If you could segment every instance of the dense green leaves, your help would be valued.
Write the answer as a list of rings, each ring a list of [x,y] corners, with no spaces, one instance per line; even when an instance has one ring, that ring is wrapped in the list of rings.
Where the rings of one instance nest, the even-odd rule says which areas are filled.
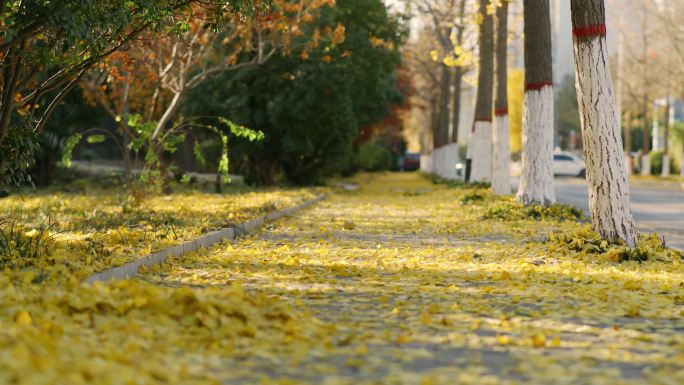
[[[202,17],[207,23],[215,25],[226,18],[238,13],[247,17],[255,13],[254,2],[247,0],[64,0],[58,1],[39,0],[35,1],[0,1],[0,99],[0,175],[0,189],[7,192],[16,187],[25,185],[29,178],[24,172],[32,162],[37,145],[34,140],[56,108],[83,75],[103,58],[118,49],[123,49],[144,30],[153,29],[182,30],[188,18]],[[265,1],[256,3],[264,12],[271,2]],[[200,3],[202,12],[197,13],[193,6]]]
[[[293,42],[292,52],[274,57],[265,65],[225,75],[219,80],[201,87],[190,98],[186,113],[193,116],[208,115],[228,116],[231,120],[266,133],[264,140],[254,143],[237,137],[231,146],[231,156],[240,173],[246,174],[251,181],[259,183],[272,183],[282,176],[295,183],[315,183],[324,175],[347,168],[351,161],[354,144],[362,128],[377,121],[388,112],[392,104],[401,101],[393,74],[400,61],[398,49],[405,36],[400,21],[389,15],[381,0],[339,0],[333,8],[324,9],[320,18],[307,28],[300,42]],[[307,44],[318,31],[339,29],[339,25],[344,26],[344,37],[335,44],[331,41],[322,41],[314,46]]]

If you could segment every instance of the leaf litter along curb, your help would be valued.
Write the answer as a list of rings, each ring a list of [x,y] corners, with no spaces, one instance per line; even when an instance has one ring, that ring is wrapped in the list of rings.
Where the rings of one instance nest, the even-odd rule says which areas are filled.
[[[176,245],[205,233],[258,217],[272,211],[294,206],[317,195],[318,191],[311,189],[267,189],[231,188],[227,194],[208,193],[197,189],[185,188],[173,195],[149,194],[136,206],[132,208],[115,188],[76,183],[75,191],[65,191],[55,188],[21,196],[5,198],[0,203],[0,226],[0,252],[0,269],[8,267],[12,270],[33,269],[46,279],[63,279],[63,274],[73,274],[80,279],[110,267],[118,266],[147,254]],[[24,248],[31,250],[37,247],[42,249],[39,257],[28,258],[20,251]],[[17,235],[8,250],[2,246],[9,233]]]
[[[572,221],[513,219],[504,221],[482,219],[492,198],[463,206],[463,196],[484,191],[467,188],[450,190],[429,184],[415,175],[361,176],[369,182],[357,191],[340,193],[298,216],[268,226],[260,234],[177,259],[146,273],[144,279],[86,286],[66,277],[58,284],[34,285],[31,273],[4,274],[0,279],[0,383],[91,383],[382,384],[635,383],[681,383],[684,346],[682,327],[684,269],[680,260],[619,263],[566,249],[550,250],[548,243],[532,241],[547,238],[549,233],[570,234],[587,228]]]
[[[567,234],[568,240],[590,235],[587,225],[568,220],[563,209],[557,219],[512,215],[505,218],[484,219],[491,206],[510,198],[493,198],[485,190],[464,185],[455,190],[432,185],[415,175],[388,174],[376,177],[356,191],[341,193],[300,216],[273,225],[247,240],[230,243],[191,256],[174,259],[146,273],[144,280],[171,287],[228,288],[238,281],[248,292],[279,298],[295,308],[311,312],[312,320],[305,320],[304,330],[318,330],[318,339],[294,346],[276,344],[255,346],[248,355],[238,359],[229,354],[211,373],[226,383],[323,384],[520,384],[536,383],[675,384],[684,382],[684,264],[680,256],[658,248],[653,238],[643,238],[650,257],[642,261],[617,262],[611,255],[598,254],[549,242],[549,234]],[[463,203],[465,196],[481,193],[485,199]]]
[[[17,214],[4,230],[0,244],[3,253],[0,280],[0,384],[74,384],[85,383],[114,384],[217,383],[215,376],[207,375],[206,368],[228,356],[236,357],[261,344],[295,345],[317,337],[317,328],[311,326],[311,316],[273,297],[245,292],[239,282],[223,288],[203,290],[163,287],[132,280],[84,285],[81,279],[95,269],[116,264],[119,259],[137,258],[142,251],[166,244],[155,239],[159,229],[147,227],[145,238],[134,232],[162,214],[170,214],[177,219],[179,237],[189,236],[205,229],[196,225],[202,220],[203,226],[220,226],[227,218],[216,213],[223,213],[232,220],[241,221],[276,209],[293,206],[314,195],[315,189],[276,189],[253,191],[242,191],[220,195],[189,191],[167,196],[150,196],[145,208],[132,213],[117,213],[116,196],[103,190],[92,195],[45,192],[27,196],[21,203],[11,199],[3,201],[3,210]],[[123,229],[105,222],[102,228],[89,224],[91,210],[100,211],[123,223],[144,222],[134,229]],[[83,231],[89,239],[102,239],[101,248],[91,255],[78,243]],[[43,217],[54,218],[58,221],[45,228],[35,225]],[[128,230],[128,243],[111,235]],[[95,263],[91,258],[104,258]]]

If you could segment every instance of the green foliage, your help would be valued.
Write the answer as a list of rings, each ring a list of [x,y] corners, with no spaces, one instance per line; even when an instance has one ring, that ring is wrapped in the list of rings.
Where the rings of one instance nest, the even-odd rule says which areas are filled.
[[[556,106],[555,111],[558,124],[558,133],[561,137],[561,145],[565,147],[569,146],[569,135],[572,130],[581,137],[581,126],[579,116],[580,116],[578,107],[574,76],[568,74],[564,79],[557,91],[555,102]]]
[[[58,106],[84,73],[105,57],[125,45],[144,30],[183,29],[189,17],[197,17],[193,10],[193,4],[201,4],[206,25],[216,25],[238,13],[243,17],[251,17],[258,12],[267,12],[271,1],[254,2],[250,0],[218,0],[214,1],[184,0],[66,0],[53,1],[41,0],[37,1],[0,1],[0,50],[3,54],[0,63],[0,82],[3,86],[3,101],[0,105],[0,157],[0,190],[4,195],[33,183],[26,171],[33,163],[35,152],[39,149],[37,132],[42,132],[54,110],[54,106]]]
[[[651,175],[659,175],[662,173],[663,165],[664,151],[653,151],[649,153],[651,168]],[[669,160],[670,164],[670,168],[671,172],[675,172],[675,170],[678,170],[677,165],[674,158],[671,157]]]
[[[469,193],[464,196],[461,200],[461,204],[464,205],[469,205],[475,203],[479,203],[484,201],[487,195],[483,192],[472,192],[474,193]]]
[[[354,164],[359,170],[366,171],[387,171],[391,170],[395,167],[396,161],[395,157],[391,150],[384,146],[374,141],[372,141],[361,146],[354,159]]]
[[[67,167],[71,167],[72,161],[73,151],[78,144],[79,144],[82,139],[82,134],[76,133],[67,139],[63,149],[62,156],[62,163]]]
[[[535,206],[525,206],[518,202],[511,199],[499,201],[490,204],[482,218],[506,221],[521,220],[533,220],[540,221],[544,220],[567,221],[565,220],[574,221],[579,220],[584,218],[582,211],[573,206],[558,204],[547,206],[533,205]]]
[[[598,233],[591,230],[586,229],[570,233],[557,234],[551,233],[545,244],[551,252],[573,253],[578,253],[583,256],[589,256],[597,258],[607,259],[615,262],[638,261],[642,262],[655,260],[660,261],[671,261],[676,258],[680,259],[684,258],[682,252],[667,248],[664,243],[657,234],[639,235],[636,247],[632,248],[627,247],[621,244],[614,244],[602,239]]]
[[[347,168],[352,161],[354,139],[358,137],[360,128],[379,120],[400,97],[392,74],[400,62],[399,47],[404,37],[399,21],[389,15],[381,0],[339,0],[334,8],[323,8],[320,18],[306,28],[303,36],[293,43],[292,47],[306,47],[306,54],[296,50],[288,55],[276,55],[264,65],[224,74],[217,81],[204,84],[194,91],[185,107],[187,116],[230,116],[235,122],[265,133],[264,140],[251,142],[230,129],[226,131],[231,137],[231,164],[250,181],[261,184],[272,184],[282,175],[294,183],[303,184],[318,183],[322,177]],[[345,26],[345,41],[336,46],[325,40],[313,47],[309,45],[316,30],[333,29],[340,23]],[[371,37],[382,39],[395,48],[373,44]]]
[[[95,144],[104,142],[106,138],[105,135],[99,134],[95,134],[97,135],[91,135],[86,138],[87,143],[91,144]]]
[[[487,189],[491,187],[491,184],[488,182],[466,182],[462,180],[450,180],[442,178],[437,175],[432,173],[428,174],[424,173],[421,173],[422,176],[427,179],[434,184],[440,184],[444,185],[448,188],[453,189]]]
[[[29,174],[25,172],[34,162],[34,156],[39,149],[37,136],[32,130],[26,129],[16,129],[9,132],[8,136],[0,144],[0,198],[7,196],[17,191],[25,188],[35,186]]]
[[[0,220],[0,269],[9,268],[23,268],[34,263],[40,256],[49,256],[50,252],[50,247],[53,241],[50,231],[51,226],[41,226],[31,231],[24,226],[19,224],[13,219],[4,218]]]
[[[219,121],[228,126],[231,133],[237,137],[244,138],[248,139],[251,142],[259,141],[265,139],[265,134],[261,131],[257,130],[253,130],[243,126],[241,126],[223,117],[219,117]]]

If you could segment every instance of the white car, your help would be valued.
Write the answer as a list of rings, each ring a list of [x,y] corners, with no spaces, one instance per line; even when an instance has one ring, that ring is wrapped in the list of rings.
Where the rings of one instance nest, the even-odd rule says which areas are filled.
[[[584,160],[572,153],[568,152],[554,152],[553,170],[554,176],[570,176],[585,177],[586,173],[586,166]]]

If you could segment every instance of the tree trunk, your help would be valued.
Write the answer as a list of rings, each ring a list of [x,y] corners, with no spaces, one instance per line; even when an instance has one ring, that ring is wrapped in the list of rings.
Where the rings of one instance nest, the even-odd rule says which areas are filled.
[[[632,155],[632,128],[633,118],[631,112],[627,112],[626,114],[625,131],[624,135],[625,139],[625,152],[626,166],[627,174],[630,175],[633,173],[634,167],[634,161]]]
[[[667,100],[666,107],[666,116],[664,128],[664,152],[662,160],[662,177],[670,177],[670,169],[669,146],[669,134],[670,126],[674,116],[674,112],[670,102],[669,96],[666,96]]]
[[[629,187],[624,166],[623,148],[608,62],[609,57],[606,39],[604,0],[571,0],[571,7],[573,31],[573,40],[579,108],[582,128],[589,195],[589,206],[593,228],[605,239],[612,242],[621,241],[631,247],[636,245],[637,231],[629,205],[630,201]]]
[[[524,25],[525,87],[523,129],[522,172],[517,198],[525,205],[550,205],[556,201],[553,183],[553,148],[554,126],[554,101],[552,63],[550,11],[548,0],[524,0]]]
[[[130,183],[131,179],[132,167],[132,163],[130,153],[130,145],[131,141],[128,132],[127,128],[121,128],[120,132],[122,136],[122,154],[124,170],[123,173],[123,179],[126,184]]]
[[[458,139],[460,116],[460,108],[461,98],[462,92],[461,92],[463,76],[463,70],[460,66],[456,66],[454,73],[454,88],[452,112],[452,122],[451,137],[450,139],[451,143],[458,143]]]
[[[432,152],[439,147],[439,119],[438,108],[439,110],[438,98],[437,96],[433,96],[430,103],[430,114],[431,112],[430,118],[432,137]]]
[[[480,0],[479,12],[483,20],[479,27],[479,63],[478,88],[474,123],[470,142],[472,161],[470,175],[470,179],[475,182],[490,181],[492,170],[492,115],[493,81],[493,16],[487,13],[488,0]]]
[[[650,132],[648,115],[649,101],[649,96],[644,94],[642,109],[642,146],[641,167],[641,175],[647,176],[651,174],[650,159],[649,155],[650,149]]]
[[[450,105],[451,70],[447,65],[441,64],[442,73],[440,83],[439,113],[438,116],[438,137],[437,146],[433,151],[433,163],[434,173],[443,178],[451,178],[454,165],[450,167],[447,157],[448,148],[446,146],[449,142]]]
[[[492,188],[495,194],[506,195],[511,193],[509,164],[510,160],[510,134],[508,110],[507,81],[507,64],[508,2],[504,1],[500,7],[497,7],[496,16],[497,21],[496,42],[496,85],[495,118],[493,136],[493,155],[492,178]]]
[[[451,86],[451,69],[442,63],[441,90],[439,114],[439,145],[441,147],[449,143],[449,132],[450,114],[451,94],[450,90]]]
[[[462,66],[455,66],[454,77],[454,92],[453,96],[452,119],[451,143],[458,143],[458,137],[460,121],[460,111],[462,90],[463,70]],[[462,47],[464,39],[465,26],[465,22],[466,11],[465,13],[466,0],[461,0],[459,6],[460,25],[457,29],[456,38],[456,44],[458,47]]]

